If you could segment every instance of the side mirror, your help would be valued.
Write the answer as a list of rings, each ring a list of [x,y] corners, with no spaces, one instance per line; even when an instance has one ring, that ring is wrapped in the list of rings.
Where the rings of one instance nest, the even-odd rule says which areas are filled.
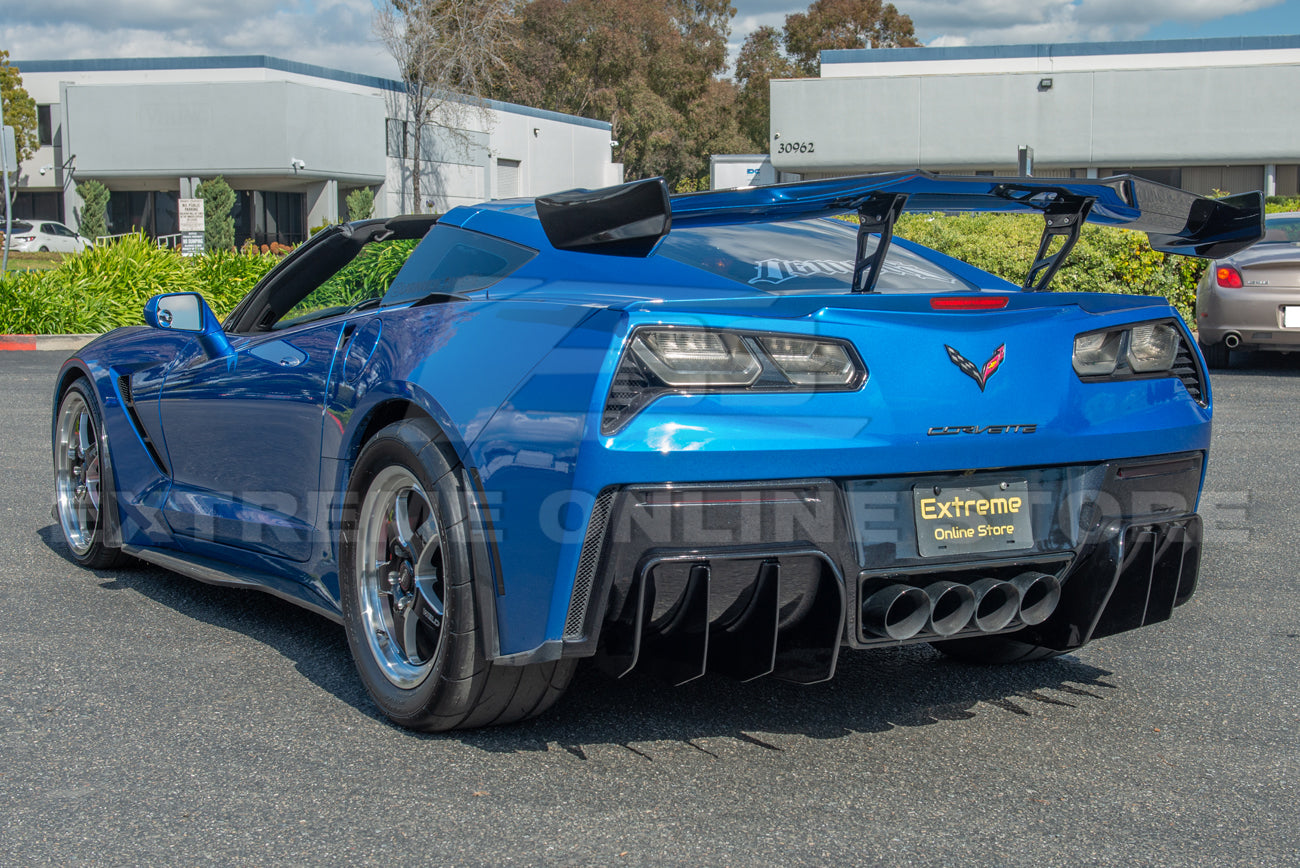
[[[230,356],[233,352],[229,342],[216,317],[198,293],[188,292],[157,295],[151,298],[144,307],[144,320],[152,328],[190,333],[197,336],[208,355],[214,357]]]
[[[208,313],[207,306],[198,293],[177,293],[153,296],[146,304],[144,311],[145,322],[152,327],[200,334],[204,329],[205,313]]]

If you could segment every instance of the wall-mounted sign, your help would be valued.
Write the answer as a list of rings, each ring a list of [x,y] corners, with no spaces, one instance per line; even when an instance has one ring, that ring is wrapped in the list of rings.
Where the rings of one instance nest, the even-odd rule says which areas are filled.
[[[204,251],[204,232],[205,228],[204,205],[204,200],[196,198],[181,198],[178,203],[178,227],[182,236],[182,255],[187,256],[201,255]]]

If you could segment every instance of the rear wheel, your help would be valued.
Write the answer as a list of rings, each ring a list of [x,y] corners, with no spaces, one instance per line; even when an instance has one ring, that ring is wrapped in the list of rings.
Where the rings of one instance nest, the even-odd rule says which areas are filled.
[[[120,550],[104,545],[102,499],[111,495],[102,488],[103,451],[107,439],[101,437],[102,419],[90,386],[80,378],[66,390],[56,410],[53,438],[53,459],[55,476],[56,514],[65,540],[75,562],[92,569],[105,569],[114,565],[120,558]]]
[[[1214,369],[1221,369],[1229,367],[1230,350],[1222,340],[1213,344],[1198,344],[1209,368]]]
[[[485,659],[470,567],[468,536],[457,470],[450,466],[435,442],[437,432],[428,424],[409,419],[384,428],[361,451],[350,489],[350,502],[357,505],[345,522],[341,548],[340,577],[344,622],[360,678],[379,707],[392,721],[409,728],[432,731],[509,723],[535,716],[549,708],[566,689],[576,661],[564,660],[518,667],[497,666]]]
[[[947,656],[967,662],[986,664],[1003,664],[1024,663],[1047,659],[1058,656],[1064,652],[1019,641],[1010,636],[986,636],[951,640],[932,643],[934,648]]]

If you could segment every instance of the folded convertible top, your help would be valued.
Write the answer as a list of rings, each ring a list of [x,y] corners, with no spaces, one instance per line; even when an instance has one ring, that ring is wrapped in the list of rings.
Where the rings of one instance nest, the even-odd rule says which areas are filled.
[[[940,175],[919,171],[804,181],[788,184],[670,196],[664,180],[656,178],[593,191],[579,190],[536,199],[537,210],[548,239],[558,248],[621,255],[647,255],[670,227],[804,218],[856,212],[860,218],[859,275],[854,291],[871,291],[898,215],[905,211],[1040,212],[1046,221],[1041,246],[1024,288],[1043,289],[1072,247],[1084,221],[1147,232],[1153,248],[1168,253],[1223,259],[1255,243],[1263,234],[1263,196],[1259,191],[1215,200],[1129,175],[1100,179],[1065,179],[974,177]],[[880,236],[873,252],[864,241],[867,234]],[[1064,240],[1057,250],[1048,252],[1057,236]]]

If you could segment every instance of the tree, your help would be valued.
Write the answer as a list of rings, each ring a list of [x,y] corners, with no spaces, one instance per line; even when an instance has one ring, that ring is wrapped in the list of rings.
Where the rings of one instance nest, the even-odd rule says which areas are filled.
[[[17,159],[20,164],[30,158],[39,146],[36,103],[23,87],[21,74],[18,68],[8,65],[8,50],[0,50],[0,98],[3,110],[3,124],[14,128],[16,143]],[[18,166],[10,167],[14,182],[18,176]],[[18,185],[14,183],[13,188],[16,194]]]
[[[493,93],[497,98],[608,121],[619,146],[614,156],[623,162],[629,179],[663,174],[671,184],[705,175],[709,153],[746,147],[735,123],[735,85],[720,78],[726,69],[726,44],[734,11],[728,0],[534,0],[521,8],[506,53],[507,73],[499,78]]]
[[[79,223],[79,234],[94,240],[107,235],[106,212],[110,197],[110,191],[100,182],[93,179],[76,184],[76,192],[84,202]]]
[[[195,195],[204,201],[204,218],[205,224],[204,239],[206,251],[227,250],[235,247],[234,220],[231,212],[237,196],[221,175],[216,178],[201,182],[195,190]]]
[[[372,216],[374,207],[374,195],[372,190],[366,186],[352,191],[347,196],[345,201],[349,221],[355,221],[367,219]]]
[[[424,133],[438,125],[447,137],[466,147],[469,141],[460,132],[467,113],[483,113],[483,96],[489,91],[493,75],[503,65],[499,52],[507,40],[506,29],[511,20],[514,0],[391,0],[377,12],[373,29],[397,63],[405,87],[406,153],[409,157],[415,214],[423,209],[422,179],[428,146]]]
[[[736,81],[739,88],[738,107],[738,126],[755,149],[766,152],[769,145],[770,123],[770,80],[775,79],[819,75],[822,50],[840,49],[908,47],[919,46],[910,17],[898,11],[894,5],[877,0],[815,0],[806,12],[787,15],[782,31],[766,26],[753,31],[746,39],[737,58]]]
[[[805,13],[787,15],[783,32],[785,50],[804,76],[819,75],[820,51],[838,49],[918,47],[921,43],[916,40],[912,20],[893,5],[879,0],[816,0]]]
[[[798,75],[796,65],[784,52],[781,33],[773,27],[763,26],[754,31],[746,38],[737,58],[735,78],[739,88],[737,107],[739,128],[751,144],[751,150],[766,153],[770,130],[770,81],[775,78],[789,78]]]

